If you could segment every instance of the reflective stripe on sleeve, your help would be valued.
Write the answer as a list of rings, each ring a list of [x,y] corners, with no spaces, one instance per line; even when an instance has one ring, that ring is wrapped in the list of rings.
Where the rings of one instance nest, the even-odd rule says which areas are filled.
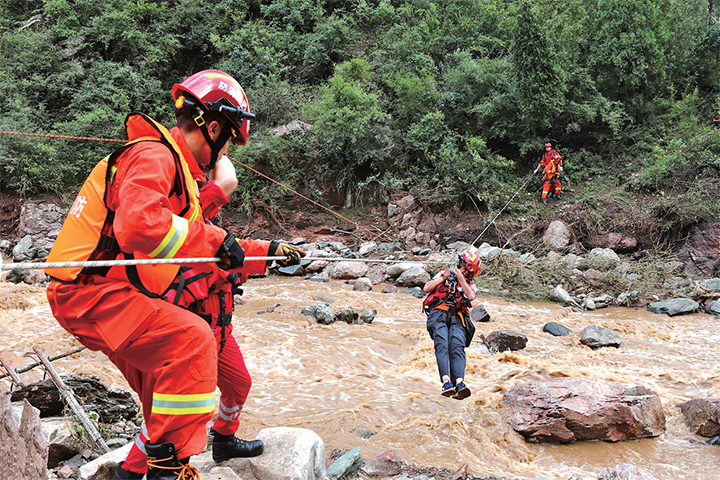
[[[152,413],[156,414],[179,415],[188,415],[208,413],[213,412],[215,408],[215,392],[210,393],[181,395],[153,393]]]
[[[187,219],[174,215],[172,216],[173,222],[170,229],[160,244],[149,256],[153,258],[173,258],[184,242],[187,237],[189,229],[189,222]]]

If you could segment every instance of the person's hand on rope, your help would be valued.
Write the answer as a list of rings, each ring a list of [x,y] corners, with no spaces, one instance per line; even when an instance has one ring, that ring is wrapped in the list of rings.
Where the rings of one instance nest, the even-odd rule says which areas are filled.
[[[221,259],[217,264],[218,267],[224,270],[229,270],[243,265],[245,256],[245,252],[238,242],[234,234],[227,232],[225,238],[216,255]]]
[[[299,264],[302,258],[306,256],[307,253],[295,247],[285,243],[272,241],[268,253],[269,256],[281,256],[288,257],[284,260],[277,260],[278,264],[284,267]]]

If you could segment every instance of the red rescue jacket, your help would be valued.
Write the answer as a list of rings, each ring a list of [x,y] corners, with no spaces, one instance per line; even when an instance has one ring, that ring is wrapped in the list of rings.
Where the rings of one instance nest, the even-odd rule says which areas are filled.
[[[200,170],[179,128],[168,130],[147,116],[138,113],[127,116],[126,127],[130,142],[97,164],[81,189],[47,260],[52,262],[63,261],[149,258],[213,257],[226,236],[223,229],[203,222],[198,189],[192,174]],[[141,265],[143,266],[48,269],[46,273],[61,282],[74,282],[80,274],[100,275],[130,283],[148,296],[158,297],[165,293],[180,270],[180,265]],[[214,266],[205,265],[204,269],[211,270]]]

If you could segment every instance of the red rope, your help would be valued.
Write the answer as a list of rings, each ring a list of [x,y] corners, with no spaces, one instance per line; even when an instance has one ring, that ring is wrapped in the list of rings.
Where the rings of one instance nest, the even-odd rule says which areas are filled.
[[[233,161],[247,169],[265,178],[311,203],[354,225],[359,228],[384,241],[392,244],[392,242],[336,212],[314,201],[294,190],[269,177],[247,165],[231,157],[227,157]],[[83,140],[126,143],[126,140],[98,138],[69,136],[46,134],[38,134],[0,131],[0,135],[9,135],[26,136]],[[418,261],[416,256],[400,247],[397,247],[402,251]]]
[[[314,201],[294,190],[267,176],[255,169],[231,157],[227,157],[233,161],[247,169],[263,177],[295,194],[309,202],[331,213],[365,231],[369,233],[375,237],[392,244],[393,243],[380,235],[373,232],[355,222],[332,210]],[[418,260],[416,256],[398,246],[399,249],[413,258]]]

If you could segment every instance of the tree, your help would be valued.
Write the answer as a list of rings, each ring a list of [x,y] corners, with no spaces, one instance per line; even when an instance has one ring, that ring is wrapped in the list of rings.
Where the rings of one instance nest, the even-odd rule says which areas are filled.
[[[519,109],[523,128],[529,136],[535,136],[543,129],[549,129],[551,122],[562,110],[564,102],[563,93],[563,78],[562,73],[556,62],[556,56],[546,35],[547,30],[538,17],[536,9],[530,1],[523,1],[518,8],[518,20],[514,39],[511,46],[511,55],[513,71],[518,86],[517,91],[521,102]]]

